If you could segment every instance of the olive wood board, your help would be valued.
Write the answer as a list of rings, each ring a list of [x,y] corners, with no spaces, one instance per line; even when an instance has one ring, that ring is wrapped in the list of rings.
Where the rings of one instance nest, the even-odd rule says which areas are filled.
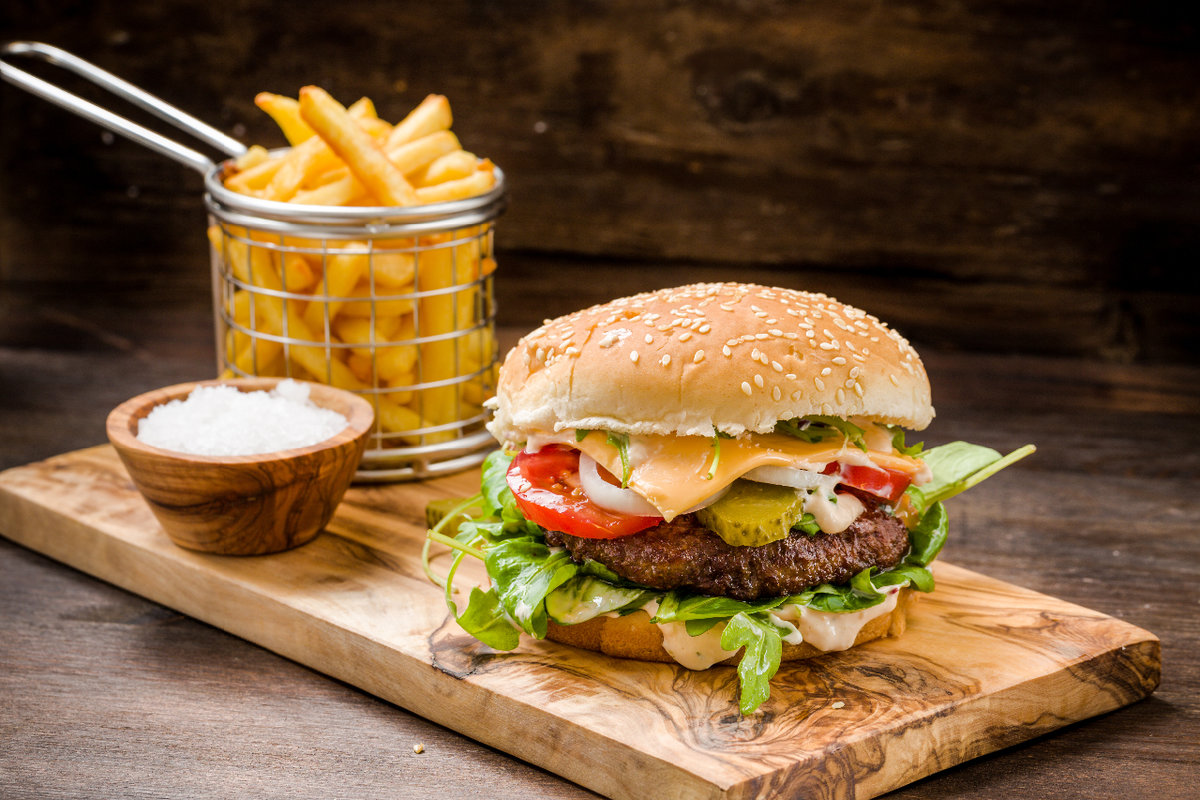
[[[1106,615],[944,563],[936,565],[937,590],[914,604],[905,636],[783,667],[772,682],[771,699],[752,717],[737,714],[735,670],[729,666],[694,673],[672,665],[624,661],[547,642],[528,641],[511,653],[495,653],[465,634],[449,619],[441,590],[427,580],[421,565],[425,504],[433,498],[471,495],[477,488],[477,470],[425,482],[351,487],[329,527],[312,542],[283,554],[251,557],[213,556],[180,549],[168,540],[107,444],[0,472],[0,533],[24,546],[252,642],[612,798],[863,798],[876,796],[942,769],[1138,700],[1153,692],[1160,678],[1160,643],[1153,634]],[[463,569],[462,582],[479,577]]]

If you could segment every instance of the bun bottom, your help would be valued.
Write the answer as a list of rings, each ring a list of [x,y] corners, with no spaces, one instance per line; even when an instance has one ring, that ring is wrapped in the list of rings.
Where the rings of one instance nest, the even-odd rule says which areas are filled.
[[[663,637],[657,625],[650,621],[650,616],[642,610],[620,617],[599,617],[574,625],[561,625],[550,619],[546,638],[564,644],[621,658],[667,663],[677,662],[662,646]],[[869,621],[859,632],[852,646],[889,636],[896,637],[904,633],[907,621],[907,610],[916,599],[912,589],[904,588],[900,592],[895,608],[889,613]],[[807,643],[795,645],[784,642],[782,661],[798,661],[827,653]],[[718,663],[735,665],[741,657],[736,653]]]

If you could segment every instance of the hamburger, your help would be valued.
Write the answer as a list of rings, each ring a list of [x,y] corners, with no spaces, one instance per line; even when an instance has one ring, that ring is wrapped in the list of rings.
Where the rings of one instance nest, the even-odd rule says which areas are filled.
[[[456,550],[449,575],[438,582],[452,582],[459,561],[472,555],[485,561],[491,586],[473,588],[461,614],[446,587],[449,608],[464,629],[495,649],[513,649],[522,633],[624,658],[677,663],[690,670],[737,664],[740,710],[749,714],[769,697],[769,680],[781,664],[904,633],[906,610],[915,594],[934,590],[930,567],[948,536],[945,500],[1032,451],[1032,445],[1003,457],[989,448],[957,442],[928,450],[906,438],[934,420],[929,382],[921,360],[908,341],[875,317],[825,295],[742,283],[698,284],[633,295],[549,321],[520,340],[502,363],[489,429],[502,446],[484,462],[481,493],[444,514],[428,535]]]

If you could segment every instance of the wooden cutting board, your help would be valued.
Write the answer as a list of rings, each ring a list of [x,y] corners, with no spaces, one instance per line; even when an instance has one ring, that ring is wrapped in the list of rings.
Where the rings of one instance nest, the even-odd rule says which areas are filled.
[[[673,666],[624,661],[533,640],[512,653],[494,653],[449,622],[441,591],[426,580],[420,563],[426,501],[474,493],[478,474],[468,473],[424,483],[352,487],[329,528],[312,543],[278,556],[224,557],[192,553],[170,544],[108,445],[76,452],[0,473],[0,534],[43,554],[265,647],[613,798],[872,797],[952,765],[1138,700],[1154,690],[1160,677],[1160,644],[1153,634],[1105,615],[944,563],[936,565],[937,591],[916,603],[906,635],[782,668],[773,682],[771,698],[754,717],[738,716],[732,667],[694,673]]]

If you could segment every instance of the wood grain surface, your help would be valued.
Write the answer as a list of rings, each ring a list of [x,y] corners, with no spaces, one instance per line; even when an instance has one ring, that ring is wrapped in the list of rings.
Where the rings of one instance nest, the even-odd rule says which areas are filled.
[[[171,545],[109,446],[64,455],[0,474],[0,531],[23,545],[293,659],[613,798],[644,798],[646,786],[662,787],[657,798],[873,797],[952,765],[1136,701],[1154,690],[1160,678],[1159,643],[1154,635],[1117,619],[947,564],[937,565],[938,590],[915,605],[905,636],[782,668],[760,713],[742,719],[734,706],[735,672],[729,667],[695,673],[671,666],[613,659],[551,643],[529,642],[512,653],[494,653],[465,634],[447,617],[440,591],[426,580],[420,565],[424,505],[432,498],[468,494],[474,477],[469,473],[420,484],[353,488],[325,533],[304,547],[272,556],[237,558],[194,553]]]

